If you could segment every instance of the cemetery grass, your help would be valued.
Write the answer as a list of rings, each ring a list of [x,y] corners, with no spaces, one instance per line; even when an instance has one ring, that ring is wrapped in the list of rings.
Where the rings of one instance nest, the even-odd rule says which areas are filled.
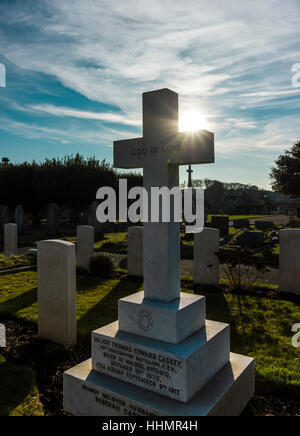
[[[16,256],[7,257],[3,254],[0,254],[0,271],[21,267],[33,265],[33,260],[30,255],[29,257],[27,254],[24,254]]]
[[[117,302],[119,298],[142,290],[142,280],[128,279],[124,270],[118,270],[111,279],[102,279],[91,276],[77,278],[77,289],[78,346],[65,348],[37,338],[37,291],[36,272],[19,273],[10,276],[0,277],[0,321],[9,326],[7,350],[1,351],[0,378],[5,374],[6,384],[0,388],[0,415],[15,414],[45,415],[62,414],[62,375],[63,371],[90,357],[90,331],[117,320]],[[300,316],[299,300],[279,295],[276,286],[263,286],[253,295],[245,295],[229,294],[220,290],[198,287],[193,290],[193,285],[189,277],[185,277],[182,283],[183,291],[205,295],[207,299],[207,318],[231,324],[231,335],[232,351],[255,358],[256,370],[256,397],[247,408],[245,413],[251,415],[292,415],[299,414],[300,406],[299,349],[292,348],[291,341],[292,335],[291,328],[293,324],[299,322]],[[6,401],[7,395],[13,395],[11,401]],[[13,394],[9,383],[16,387]],[[34,380],[32,368],[37,376]]]

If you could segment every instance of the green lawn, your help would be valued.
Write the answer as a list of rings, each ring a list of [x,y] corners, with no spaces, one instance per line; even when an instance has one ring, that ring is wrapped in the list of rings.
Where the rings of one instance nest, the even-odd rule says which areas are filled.
[[[291,331],[292,325],[300,322],[300,309],[298,304],[289,301],[247,296],[240,296],[207,290],[200,293],[207,296],[207,318],[214,320],[230,323],[231,327],[231,348],[233,352],[249,355],[255,358],[257,391],[265,393],[296,396],[300,397],[300,379],[299,375],[300,359],[300,349],[292,348],[291,339],[293,335]],[[118,299],[135,292],[142,290],[142,282],[130,280],[126,278],[109,280],[90,277],[79,278],[77,285],[77,313],[79,337],[90,336],[91,331],[117,319],[117,303]],[[32,372],[29,368],[16,368],[2,361],[0,365],[0,381],[5,374],[6,383],[0,384],[0,414],[41,414],[42,412]],[[36,299],[37,291],[36,272],[27,272],[9,276],[0,277],[0,319],[19,319],[36,325],[37,320],[37,303]],[[12,400],[6,401],[7,395],[12,392],[9,380],[16,386],[16,395],[12,395]],[[184,292],[194,292],[185,289]]]
[[[43,407],[39,398],[39,393],[36,384],[34,372],[30,368],[12,365],[10,364],[0,355],[0,416],[26,416],[30,415],[39,416],[44,416]]]
[[[33,263],[33,261],[31,257],[26,254],[24,254],[16,256],[6,257],[4,254],[0,254],[0,270],[4,270],[14,268],[26,266],[34,264]]]

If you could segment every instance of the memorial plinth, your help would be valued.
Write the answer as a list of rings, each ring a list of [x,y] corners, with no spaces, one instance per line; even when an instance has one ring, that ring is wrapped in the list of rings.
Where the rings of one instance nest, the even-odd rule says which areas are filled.
[[[119,300],[117,321],[92,332],[92,358],[64,373],[64,409],[74,415],[121,416],[139,415],[146,416],[186,416],[239,415],[254,394],[254,361],[250,358],[230,353],[230,328],[228,324],[206,320],[205,297],[180,293],[180,246],[179,223],[175,222],[144,223],[144,257],[144,291]],[[123,168],[144,167],[144,187],[149,191],[151,187],[178,186],[179,178],[179,165],[191,163],[212,163],[214,159],[214,142],[212,132],[200,131],[192,138],[178,132],[178,95],[169,89],[143,94],[143,138],[114,143],[115,166]]]

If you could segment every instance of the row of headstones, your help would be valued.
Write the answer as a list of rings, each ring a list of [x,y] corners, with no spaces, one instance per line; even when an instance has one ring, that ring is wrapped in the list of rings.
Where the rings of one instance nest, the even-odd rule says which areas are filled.
[[[77,265],[81,268],[87,270],[89,269],[89,263],[90,259],[94,252],[94,227],[85,225],[77,226]],[[8,257],[13,256],[18,254],[18,229],[16,224],[12,223],[4,224],[4,255]]]
[[[29,224],[26,219],[24,209],[22,205],[18,205],[13,214],[7,206],[0,205],[0,233],[3,234],[4,230],[4,225],[13,222],[17,225],[18,233],[21,234],[29,228]],[[60,210],[58,206],[53,203],[47,206],[41,214],[45,215],[46,221],[46,230],[47,234],[51,235],[55,235],[57,233],[59,220]],[[96,210],[98,206],[98,202],[94,201],[90,206],[88,210],[85,214],[82,214],[78,217],[74,217],[74,221],[75,220],[94,227],[96,233],[102,233],[102,224],[97,221],[96,216]],[[68,215],[72,215],[72,211],[70,210]]]
[[[17,226],[19,234],[23,233],[24,230],[28,227],[28,223],[25,218],[25,214],[22,205],[18,205],[13,214],[7,206],[0,205],[0,233],[3,234],[5,224],[11,223],[13,220]]]
[[[219,281],[219,257],[215,254],[219,252],[220,244],[220,230],[212,228],[204,228],[203,232],[194,234],[194,284],[218,285]],[[127,270],[128,276],[137,277],[143,277],[143,227],[128,227],[127,246]]]
[[[250,221],[247,219],[236,219],[231,223],[228,216],[211,216],[211,222],[207,223],[207,227],[216,228],[220,230],[220,236],[223,237],[229,235],[229,229],[231,225],[236,229],[250,229]],[[258,221],[258,220],[254,222],[255,229],[256,228],[259,230],[265,231],[274,228],[274,222],[270,221]]]
[[[66,241],[54,240],[38,241],[38,324],[40,337],[65,345],[75,344],[77,335],[76,318],[76,258],[75,245]],[[194,283],[217,285],[219,281],[219,260],[215,253],[219,251],[220,233],[218,229],[206,228],[202,232],[194,235]],[[280,277],[280,289],[290,292],[299,293],[300,285],[299,269],[300,257],[300,230],[283,230],[281,234]],[[130,227],[128,234],[128,276],[143,276],[143,227]],[[88,269],[89,258],[93,254],[94,236],[94,228],[89,226],[78,226],[77,231],[77,264]]]
[[[195,284],[210,285],[219,285],[219,259],[216,253],[218,253],[220,248],[220,229],[205,228],[201,233],[195,233],[194,238],[193,275]],[[280,252],[279,285],[280,291],[300,294],[300,230],[294,229],[280,230]],[[128,275],[131,276],[143,277],[143,227],[132,227],[128,229],[128,238],[127,242],[128,252]]]

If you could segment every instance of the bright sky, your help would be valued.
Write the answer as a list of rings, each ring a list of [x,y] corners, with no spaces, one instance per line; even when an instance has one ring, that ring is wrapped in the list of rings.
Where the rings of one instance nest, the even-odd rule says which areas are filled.
[[[193,177],[218,179],[227,182],[234,181],[268,187],[270,167],[278,155],[300,138],[300,89],[292,86],[292,66],[300,62],[300,0],[226,0],[188,0],[184,1],[164,0],[56,0],[46,1],[0,0],[0,63],[5,64],[7,87],[0,87],[0,157],[7,156],[13,161],[36,160],[78,152],[112,161],[112,141],[141,135],[141,92],[167,87],[178,92],[180,97],[180,118],[187,123],[187,111],[199,122],[199,127],[215,132],[216,146],[216,165],[194,166]],[[181,181],[187,178],[186,167],[181,168]]]

